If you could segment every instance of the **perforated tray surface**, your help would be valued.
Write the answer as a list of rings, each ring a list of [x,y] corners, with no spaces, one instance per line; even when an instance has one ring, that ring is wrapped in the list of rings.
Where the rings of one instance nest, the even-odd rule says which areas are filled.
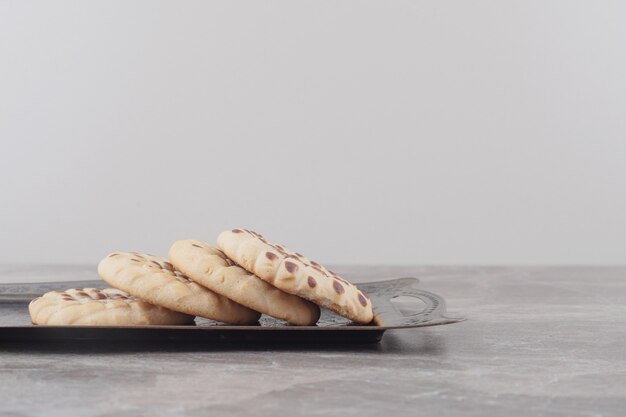
[[[417,278],[401,278],[399,279],[356,284],[371,299],[375,316],[374,321],[367,325],[358,325],[323,308],[319,323],[314,326],[292,326],[283,321],[263,315],[256,326],[234,326],[196,317],[195,325],[175,326],[38,326],[31,323],[27,307],[30,300],[48,291],[88,287],[103,288],[107,285],[102,281],[82,281],[24,284],[0,284],[0,342],[45,342],[74,341],[117,343],[135,343],[139,342],[158,343],[221,343],[226,342],[233,343],[255,342],[275,344],[302,343],[324,344],[329,343],[371,343],[380,341],[385,331],[389,329],[404,329],[453,323],[462,319],[447,317],[445,303],[441,296],[416,288]],[[403,308],[403,301],[405,307],[413,304],[413,311]],[[420,309],[414,310],[415,304],[420,305]]]

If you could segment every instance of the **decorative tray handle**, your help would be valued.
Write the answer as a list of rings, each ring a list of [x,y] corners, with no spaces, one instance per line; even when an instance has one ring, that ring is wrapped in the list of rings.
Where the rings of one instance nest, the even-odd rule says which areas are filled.
[[[361,284],[366,292],[372,295],[372,301],[374,308],[374,322],[378,325],[384,327],[415,327],[428,326],[451,323],[462,321],[464,319],[446,316],[446,306],[443,297],[414,287],[419,282],[417,278],[401,278],[395,280]],[[421,300],[425,306],[421,311],[406,315],[391,301],[400,296],[411,297]]]

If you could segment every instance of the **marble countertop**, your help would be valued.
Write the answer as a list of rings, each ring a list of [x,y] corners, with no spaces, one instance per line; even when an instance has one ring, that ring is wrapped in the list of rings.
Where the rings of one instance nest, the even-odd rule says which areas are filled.
[[[0,415],[5,416],[238,416],[388,416],[415,415],[468,416],[623,416],[626,410],[626,267],[335,267],[337,271],[357,283],[412,275],[421,279],[420,287],[446,297],[449,311],[467,318],[466,322],[436,327],[388,331],[380,344],[343,347],[290,347],[242,346],[143,348],[53,348],[12,345],[0,342]],[[92,267],[46,266],[0,266],[0,282],[46,281],[96,278]]]

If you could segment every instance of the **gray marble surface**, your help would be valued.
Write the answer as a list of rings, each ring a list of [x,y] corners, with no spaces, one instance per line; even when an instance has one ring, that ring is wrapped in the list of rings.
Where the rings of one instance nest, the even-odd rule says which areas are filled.
[[[285,348],[262,346],[158,348],[74,349],[0,345],[0,416],[210,416],[313,416],[317,415],[368,416],[417,415],[466,416],[624,416],[626,407],[626,268],[558,267],[336,267],[337,271],[358,282],[409,276],[420,277],[422,288],[445,296],[450,311],[468,318],[465,322],[444,326],[387,332],[380,345],[313,348],[297,347]],[[0,266],[0,282],[42,280],[94,279],[93,268],[61,267],[50,268]]]

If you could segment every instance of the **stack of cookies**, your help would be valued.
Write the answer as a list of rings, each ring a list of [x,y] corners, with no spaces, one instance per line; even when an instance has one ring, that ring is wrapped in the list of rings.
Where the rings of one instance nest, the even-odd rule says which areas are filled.
[[[221,233],[217,240],[217,248],[203,242],[194,240],[181,240],[174,243],[169,251],[169,259],[133,252],[128,253],[120,252],[111,253],[98,264],[98,272],[101,278],[114,288],[101,290],[93,288],[76,289],[49,292],[31,302],[29,308],[33,323],[43,325],[175,325],[192,323],[195,316],[231,324],[245,325],[257,323],[262,313],[295,325],[314,325],[320,317],[320,306],[358,323],[367,324],[373,320],[372,304],[366,295],[355,286],[328,269],[296,252],[292,252],[282,245],[270,244],[261,234],[245,229],[235,229]]]

